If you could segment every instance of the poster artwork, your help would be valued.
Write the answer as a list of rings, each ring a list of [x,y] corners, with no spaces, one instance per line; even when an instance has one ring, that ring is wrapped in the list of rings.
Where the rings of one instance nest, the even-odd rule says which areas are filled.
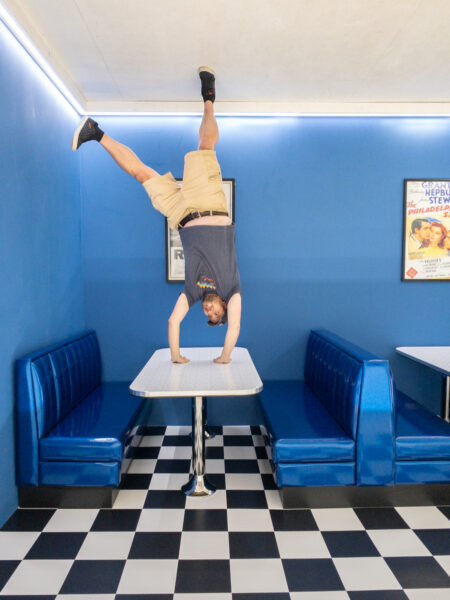
[[[406,281],[443,280],[450,280],[450,180],[405,180],[404,203],[403,269],[402,279]]]

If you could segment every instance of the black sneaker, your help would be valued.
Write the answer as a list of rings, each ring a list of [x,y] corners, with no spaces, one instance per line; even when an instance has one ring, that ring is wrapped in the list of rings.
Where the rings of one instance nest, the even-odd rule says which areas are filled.
[[[198,68],[198,70],[202,85],[201,93],[204,101],[211,100],[213,103],[215,100],[215,74],[214,70],[209,67],[203,66]]]
[[[74,134],[72,142],[72,150],[76,150],[85,142],[95,140],[100,141],[103,135],[103,131],[98,127],[98,123],[89,117],[86,116],[81,122]]]

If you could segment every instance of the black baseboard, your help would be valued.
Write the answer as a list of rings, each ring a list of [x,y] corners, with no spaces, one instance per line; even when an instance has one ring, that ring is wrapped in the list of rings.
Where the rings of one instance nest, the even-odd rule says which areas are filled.
[[[99,487],[56,486],[29,486],[25,487],[19,487],[19,508],[112,508],[120,488],[109,487],[105,486]]]
[[[284,508],[342,508],[409,506],[423,506],[450,505],[450,484],[400,484],[392,486],[326,486],[304,487],[285,487],[280,489],[281,500]]]

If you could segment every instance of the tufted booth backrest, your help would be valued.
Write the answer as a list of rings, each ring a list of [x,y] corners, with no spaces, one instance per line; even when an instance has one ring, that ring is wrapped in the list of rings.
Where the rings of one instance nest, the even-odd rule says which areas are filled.
[[[394,480],[394,436],[393,381],[388,361],[382,359],[325,330],[312,330],[309,339],[305,367],[305,382],[319,398],[346,433],[356,441],[356,477],[357,485],[383,485],[392,484]]]
[[[348,436],[355,440],[357,431],[361,386],[363,363],[345,352],[342,348],[334,344],[327,338],[314,331],[310,334],[308,342],[305,369],[305,382],[318,397]]]
[[[84,334],[70,338],[58,344],[40,350],[17,359],[16,364],[17,398],[18,475],[20,485],[37,485],[37,448],[39,439],[44,436],[78,404],[101,384],[101,369],[100,352],[95,331],[89,331]]]

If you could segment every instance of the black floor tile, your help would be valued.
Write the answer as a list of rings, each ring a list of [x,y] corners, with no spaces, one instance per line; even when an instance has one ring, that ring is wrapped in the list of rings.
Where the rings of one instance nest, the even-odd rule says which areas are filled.
[[[38,538],[25,557],[25,559],[75,559],[88,533],[69,532],[59,533],[47,533],[43,532]]]
[[[225,474],[216,473],[212,473],[207,475],[207,480],[217,489],[219,489],[224,490],[226,486]]]
[[[187,459],[159,459],[156,464],[154,471],[154,473],[184,473],[188,474],[191,460]]]
[[[115,600],[173,600],[174,594],[118,594],[115,596]]]
[[[385,557],[384,559],[401,585],[403,589],[418,588],[450,588],[450,578],[435,559],[432,557]]]
[[[0,560],[0,591],[1,591],[14,572],[21,561],[19,560]]]
[[[268,508],[266,497],[264,491],[256,490],[226,490],[227,502],[227,507],[235,509],[235,508],[242,509],[247,508],[264,509]]]
[[[253,446],[253,439],[251,435],[223,435],[224,446]]]
[[[60,594],[115,594],[125,565],[126,560],[80,560],[74,562],[71,569],[68,574],[60,591]]]
[[[426,529],[424,530],[414,530],[414,532],[433,555],[450,555],[450,529]]]
[[[122,509],[118,510],[110,509],[101,509],[99,512],[92,526],[91,531],[135,531],[139,519],[142,511],[138,509]]]
[[[231,593],[231,587],[230,564],[228,560],[180,560],[178,564],[178,568],[175,589],[175,593],[201,593],[208,589],[209,594],[218,593]]]
[[[225,459],[225,473],[240,473],[259,474],[259,466],[257,460],[255,459],[246,460],[242,459]]]
[[[271,532],[229,532],[230,559],[261,559],[278,558],[280,557],[276,541],[275,534]]]
[[[407,524],[400,515],[394,508],[383,507],[381,508],[355,508],[354,511],[366,529],[407,529],[409,528]]]
[[[252,425],[251,427],[250,425],[251,434],[254,435],[261,435],[261,430],[259,425],[257,426]]]
[[[174,447],[185,446],[189,447],[192,446],[192,438],[188,435],[164,435],[162,446],[170,446]]]
[[[268,457],[266,448],[263,446],[258,446],[254,448],[256,453],[257,459],[267,459]]]
[[[355,591],[347,592],[349,596],[350,600],[408,600],[408,597],[404,591],[400,590],[378,590],[376,591]]]
[[[151,481],[152,475],[150,474],[126,474],[123,479],[120,488],[123,489],[148,489]]]
[[[439,506],[438,508],[450,521],[450,506]]]
[[[367,533],[364,531],[337,531],[335,532],[322,532],[322,535],[331,555],[333,558],[342,557],[369,557],[380,556],[380,554]]]
[[[186,495],[180,490],[150,490],[147,495],[144,505],[144,508],[185,508],[186,502]]]
[[[166,426],[143,426],[141,429],[141,435],[147,436],[151,436],[152,435],[157,436],[164,435],[166,430]]]
[[[160,451],[160,447],[138,447],[137,449],[136,447],[135,458],[138,459],[157,459]]]
[[[261,474],[261,476],[263,484],[265,490],[276,490],[278,489],[276,485],[272,474]]]
[[[319,529],[315,520],[310,510],[270,510],[273,525],[275,531],[316,531]]]
[[[128,558],[131,559],[178,559],[181,540],[181,532],[137,532],[134,537]]]
[[[227,531],[227,513],[226,509],[189,509],[185,511],[183,527],[183,531]]]
[[[209,446],[207,445],[205,449],[205,458],[208,459],[224,459],[224,448],[221,446]]]
[[[18,509],[13,514],[6,522],[1,529],[1,531],[42,531],[56,511],[53,509]]]
[[[300,592],[307,591],[336,591],[345,589],[332,560],[330,559],[283,559],[282,561],[290,593],[296,591]]]

